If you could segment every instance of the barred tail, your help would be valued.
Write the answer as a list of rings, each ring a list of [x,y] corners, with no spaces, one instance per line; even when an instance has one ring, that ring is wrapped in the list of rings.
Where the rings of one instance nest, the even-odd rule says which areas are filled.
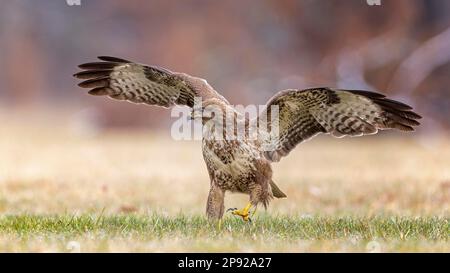
[[[272,191],[273,196],[277,198],[286,198],[287,196],[286,194],[282,192],[276,184],[271,180],[270,179],[270,184]]]

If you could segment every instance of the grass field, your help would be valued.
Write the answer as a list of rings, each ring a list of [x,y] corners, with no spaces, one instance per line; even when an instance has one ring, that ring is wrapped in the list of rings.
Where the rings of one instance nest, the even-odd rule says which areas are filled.
[[[264,215],[255,219],[252,223],[244,223],[238,219],[228,218],[220,225],[208,222],[203,216],[181,215],[170,216],[133,214],[134,215],[100,216],[85,215],[75,216],[69,215],[47,216],[26,215],[1,217],[0,224],[3,251],[167,251],[307,251],[366,251],[370,252],[391,251],[448,251],[448,221],[442,218],[434,217],[427,218],[391,217],[380,216],[372,218],[344,217],[324,217],[274,216]]]
[[[315,251],[430,251],[449,252],[450,156],[450,139],[446,136],[435,136],[388,134],[355,139],[334,139],[325,136],[314,139],[300,146],[289,156],[274,166],[274,179],[287,195],[287,199],[273,201],[267,211],[260,209],[251,224],[245,223],[227,214],[221,227],[204,219],[204,212],[209,183],[202,157],[199,142],[176,142],[170,139],[170,130],[158,132],[129,130],[99,132],[80,128],[78,120],[69,114],[0,113],[0,251],[87,251]],[[242,207],[247,201],[247,196],[227,194],[226,207]]]

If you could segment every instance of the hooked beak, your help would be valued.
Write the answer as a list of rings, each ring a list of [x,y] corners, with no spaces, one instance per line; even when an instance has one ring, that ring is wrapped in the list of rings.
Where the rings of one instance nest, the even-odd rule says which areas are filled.
[[[201,120],[202,118],[202,111],[198,109],[195,109],[191,111],[191,114],[189,119],[192,120]]]

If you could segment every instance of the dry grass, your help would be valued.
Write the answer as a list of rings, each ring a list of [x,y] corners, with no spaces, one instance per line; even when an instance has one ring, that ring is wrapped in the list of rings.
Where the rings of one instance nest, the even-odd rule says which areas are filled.
[[[110,131],[93,134],[89,131],[81,130],[78,122],[69,115],[38,115],[27,113],[0,112],[0,214],[5,215],[62,215],[103,215],[132,214],[140,218],[157,213],[162,217],[174,217],[181,215],[196,217],[203,215],[209,183],[206,168],[203,162],[199,142],[176,142],[170,139],[170,130],[155,133],[148,131]],[[357,139],[334,139],[325,136],[317,138],[298,147],[289,157],[274,165],[275,181],[289,195],[288,199],[273,201],[266,214],[282,217],[329,217],[333,219],[344,216],[359,219],[395,216],[429,219],[436,217],[446,222],[450,202],[450,140],[446,137],[395,134],[391,136],[385,134]],[[43,240],[39,235],[23,237],[0,229],[0,251],[63,251],[71,239],[81,242],[83,251],[319,251],[365,251],[368,240],[353,244],[351,238],[345,236],[312,240],[300,237],[288,241],[263,239],[238,241],[228,236],[191,238],[187,236],[170,236],[150,237],[106,235],[100,238],[87,233],[47,236]],[[384,245],[384,251],[450,251],[447,232],[446,236],[437,240],[430,238],[407,240],[388,238]],[[226,207],[240,207],[246,203],[247,196],[228,194],[226,201]]]

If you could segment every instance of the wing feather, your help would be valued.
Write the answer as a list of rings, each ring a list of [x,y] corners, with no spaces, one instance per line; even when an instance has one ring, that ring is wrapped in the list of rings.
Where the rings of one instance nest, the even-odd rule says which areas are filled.
[[[421,125],[417,120],[422,117],[413,111],[411,106],[386,98],[383,94],[360,90],[338,90],[327,88],[313,88],[304,90],[298,90],[292,89],[278,92],[267,104],[266,109],[263,115],[269,115],[272,106],[277,106],[279,110],[278,118],[279,126],[278,137],[269,138],[264,134],[263,144],[271,149],[265,151],[265,157],[272,161],[278,161],[289,153],[296,145],[321,133],[328,133],[336,137],[369,135],[377,133],[381,129],[396,129],[404,131],[413,131],[415,126]],[[269,122],[270,117],[266,117]]]
[[[195,97],[210,98],[215,97],[226,101],[223,97],[218,94],[212,87],[207,84],[205,80],[182,73],[176,73],[164,68],[140,64],[116,57],[101,56],[97,58],[101,61],[86,63],[78,66],[84,71],[76,73],[74,77],[85,80],[78,84],[80,87],[92,89],[87,93],[94,95],[101,96],[108,96],[114,99],[165,107],[170,107],[174,105],[186,105],[193,108]]]

